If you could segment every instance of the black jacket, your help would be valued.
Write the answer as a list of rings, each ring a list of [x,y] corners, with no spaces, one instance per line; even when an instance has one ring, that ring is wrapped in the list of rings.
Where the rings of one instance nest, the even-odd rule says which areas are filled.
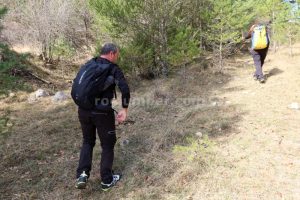
[[[101,95],[97,96],[98,101],[97,105],[97,109],[101,110],[104,109],[111,108],[111,103],[115,93],[115,86],[117,85],[120,90],[122,94],[122,107],[124,108],[128,108],[129,103],[130,99],[130,92],[129,87],[122,71],[118,65],[113,63],[108,60],[104,58],[98,57],[96,61],[102,64],[111,64],[111,72],[115,80],[115,84],[112,85],[105,90]]]

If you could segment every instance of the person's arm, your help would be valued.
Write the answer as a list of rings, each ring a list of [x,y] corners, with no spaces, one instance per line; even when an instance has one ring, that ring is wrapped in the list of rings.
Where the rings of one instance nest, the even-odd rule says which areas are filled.
[[[122,94],[122,110],[118,112],[117,119],[118,122],[121,123],[125,121],[127,117],[128,113],[128,109],[130,98],[130,90],[126,80],[123,73],[119,67],[117,65],[116,68],[114,75],[115,80],[116,84],[119,88]]]
[[[253,30],[255,26],[256,25],[252,25],[252,26],[248,32],[244,39],[250,39],[252,35]]]
[[[266,29],[268,40],[269,44],[270,42],[270,38],[271,32],[269,24],[268,26],[267,24]]]

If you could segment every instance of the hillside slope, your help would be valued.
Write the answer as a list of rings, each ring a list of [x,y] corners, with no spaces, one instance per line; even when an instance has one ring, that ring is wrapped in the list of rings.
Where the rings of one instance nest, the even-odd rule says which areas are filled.
[[[77,116],[76,107],[71,100],[61,103],[53,103],[50,97],[43,98],[34,104],[27,103],[28,93],[19,93],[2,101],[0,105],[0,114],[6,117],[0,120],[3,128],[0,139],[1,172],[0,179],[0,199],[7,199],[212,199],[296,199],[300,194],[300,170],[299,153],[300,145],[299,132],[300,128],[299,121],[300,114],[298,110],[289,109],[288,105],[295,101],[300,103],[298,86],[300,82],[299,55],[292,59],[287,56],[284,49],[279,52],[268,56],[264,69],[269,79],[264,85],[252,80],[253,67],[250,55],[230,60],[223,74],[215,74],[197,65],[179,71],[167,80],[162,79],[135,84],[137,88],[133,90],[128,122],[117,127],[118,140],[116,150],[115,170],[124,173],[122,181],[110,192],[105,193],[100,190],[99,169],[99,141],[96,143],[93,168],[87,190],[75,190],[75,175],[81,142],[81,132]],[[121,106],[116,103],[115,109]]]

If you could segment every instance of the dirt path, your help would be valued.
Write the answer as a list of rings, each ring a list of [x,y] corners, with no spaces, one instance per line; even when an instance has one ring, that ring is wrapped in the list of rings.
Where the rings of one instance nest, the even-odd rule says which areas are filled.
[[[264,67],[264,73],[269,74],[266,84],[260,84],[252,79],[253,68],[249,67],[243,67],[235,71],[234,79],[224,89],[218,91],[217,97],[225,98],[232,104],[237,105],[244,113],[241,120],[235,125],[238,131],[225,138],[221,139],[219,149],[220,155],[225,159],[207,173],[199,178],[199,185],[195,186],[193,199],[300,199],[300,110],[293,110],[287,107],[293,102],[300,102],[300,55],[292,59],[282,52],[268,55],[266,63]],[[252,63],[249,56],[248,63]]]

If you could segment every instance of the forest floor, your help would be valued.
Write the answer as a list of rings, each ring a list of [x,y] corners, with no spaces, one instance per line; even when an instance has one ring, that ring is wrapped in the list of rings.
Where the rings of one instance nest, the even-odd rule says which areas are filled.
[[[75,175],[81,143],[81,131],[77,116],[77,109],[71,99],[61,103],[54,103],[50,97],[44,97],[33,103],[27,101],[29,94],[22,91],[0,101],[0,157],[2,158],[0,166],[0,199],[127,199],[168,199],[204,200],[211,199],[300,199],[300,110],[288,108],[294,102],[300,104],[300,46],[296,45],[293,58],[288,56],[288,49],[283,48],[268,54],[263,70],[267,77],[266,83],[261,84],[253,80],[252,76],[254,69],[250,54],[229,59],[222,74],[207,70],[197,64],[177,72],[167,79],[159,79],[152,81],[132,82],[132,100],[129,112],[129,121],[125,124],[116,126],[118,141],[116,145],[114,169],[123,173],[123,179],[110,192],[102,192],[100,188],[99,170],[100,150],[98,140],[95,146],[93,168],[87,189],[83,190],[75,189]],[[121,108],[116,100],[115,109]]]

